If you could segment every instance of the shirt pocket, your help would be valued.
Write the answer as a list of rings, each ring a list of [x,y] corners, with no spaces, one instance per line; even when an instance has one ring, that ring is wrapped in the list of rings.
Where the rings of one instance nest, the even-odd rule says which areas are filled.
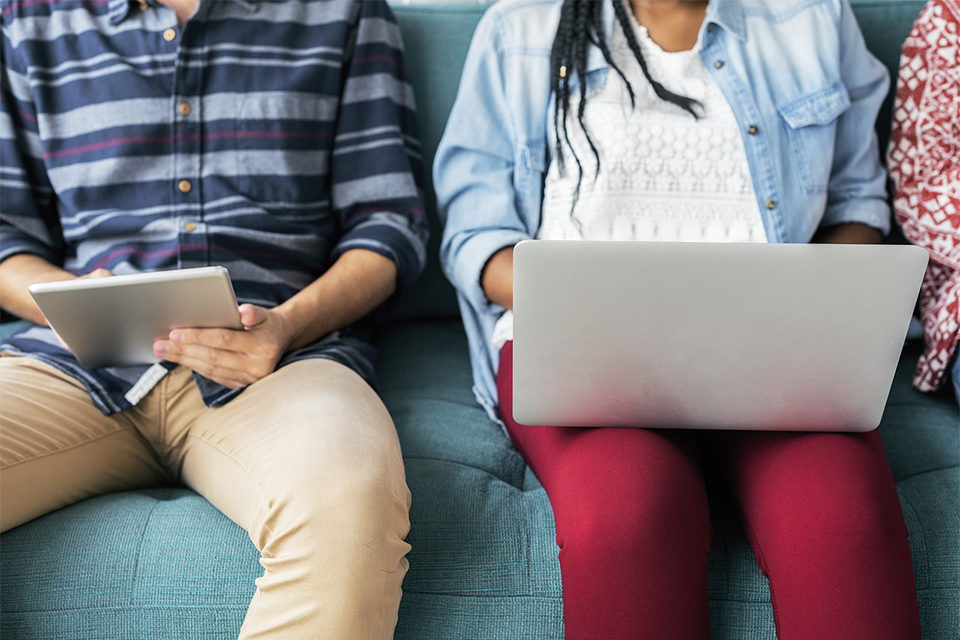
[[[834,145],[836,136],[837,120],[850,106],[850,98],[845,86],[839,81],[824,88],[786,103],[778,108],[779,115],[784,122],[788,139],[803,189],[808,192],[822,192],[827,189],[834,157]]]

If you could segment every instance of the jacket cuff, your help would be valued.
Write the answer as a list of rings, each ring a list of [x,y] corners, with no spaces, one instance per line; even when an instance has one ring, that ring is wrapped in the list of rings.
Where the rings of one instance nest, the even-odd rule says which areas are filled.
[[[820,224],[821,228],[835,225],[851,223],[861,223],[881,231],[884,236],[888,235],[891,229],[891,211],[889,205],[884,201],[872,198],[856,198],[828,204]]]

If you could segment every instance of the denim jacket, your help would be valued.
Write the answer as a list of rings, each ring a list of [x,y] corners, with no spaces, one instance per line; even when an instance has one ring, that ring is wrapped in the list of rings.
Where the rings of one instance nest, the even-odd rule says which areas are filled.
[[[772,242],[808,242],[821,226],[858,221],[888,233],[890,214],[874,124],[890,83],[886,68],[869,53],[847,0],[711,0],[700,36],[702,60],[730,104],[740,127],[754,187],[768,239]],[[443,230],[441,264],[456,288],[469,344],[477,399],[496,420],[495,373],[499,357],[491,342],[492,328],[504,309],[487,298],[480,285],[481,272],[494,252],[537,234],[552,126],[553,98],[550,88],[550,52],[559,17],[560,0],[502,0],[491,7],[479,23],[467,55],[456,99],[435,157],[434,178]],[[571,78],[572,84],[586,81],[588,93],[606,83],[610,70],[597,46],[590,49],[584,78]],[[611,0],[604,2],[604,28],[609,36],[615,23]]]

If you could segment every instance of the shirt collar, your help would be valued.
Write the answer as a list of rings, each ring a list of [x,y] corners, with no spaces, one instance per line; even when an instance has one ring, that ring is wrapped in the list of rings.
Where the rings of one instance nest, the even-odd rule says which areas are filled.
[[[719,25],[742,41],[746,38],[744,11],[741,0],[710,0],[704,22],[707,26],[714,23]],[[603,8],[603,28],[609,42],[616,20],[612,2],[618,2],[626,0],[613,0],[609,2],[605,2]],[[586,71],[588,72],[603,68],[608,66],[598,46],[589,47]]]
[[[129,14],[133,4],[135,4],[134,0],[108,0],[108,11],[111,24],[116,25],[123,21]]]
[[[743,42],[746,38],[746,29],[745,24],[744,11],[741,0],[710,0],[705,19],[706,24],[716,24],[727,30]]]
[[[138,8],[144,4],[151,6],[156,6],[160,3],[156,0],[122,0],[108,0],[108,10],[111,24],[116,25],[126,19],[134,8]],[[254,0],[232,0],[249,11],[253,12],[258,9],[258,3]],[[205,3],[204,0],[199,0],[201,5]]]

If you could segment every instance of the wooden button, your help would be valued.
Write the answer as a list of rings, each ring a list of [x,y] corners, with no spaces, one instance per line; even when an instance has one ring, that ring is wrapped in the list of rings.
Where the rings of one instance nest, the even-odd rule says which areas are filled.
[[[180,180],[177,186],[180,192],[185,193],[191,192],[192,187],[192,183],[188,180]]]
[[[190,232],[196,231],[197,227],[197,225],[191,222],[186,222],[183,227],[185,231]]]
[[[178,104],[178,111],[180,115],[185,116],[189,116],[192,111],[191,107],[189,103],[184,101]]]
[[[162,34],[163,39],[168,42],[171,42],[176,39],[177,35],[176,29],[171,28],[167,28],[169,29],[164,30]]]

